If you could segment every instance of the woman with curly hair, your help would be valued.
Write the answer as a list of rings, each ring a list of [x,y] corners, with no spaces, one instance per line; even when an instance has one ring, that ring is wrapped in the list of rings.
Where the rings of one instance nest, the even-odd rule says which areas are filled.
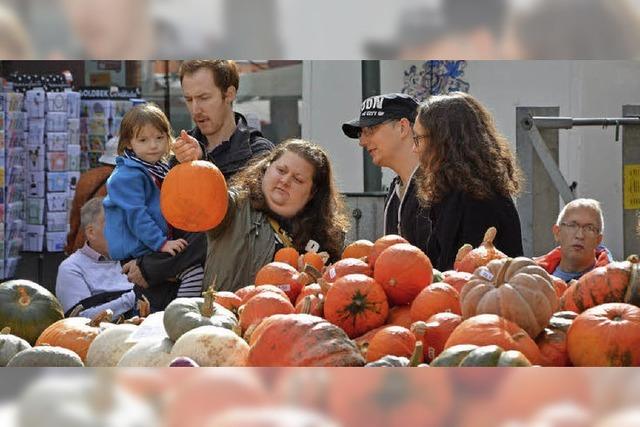
[[[311,240],[319,243],[319,250],[328,252],[331,259],[336,260],[340,257],[349,223],[343,202],[335,184],[331,167],[327,154],[320,146],[304,140],[292,139],[280,144],[266,156],[254,162],[232,179],[229,185],[229,206],[224,220],[219,226],[207,232],[208,247],[205,268],[204,284],[209,285],[215,277],[217,290],[233,291],[253,283],[255,276],[260,268],[273,260],[275,252],[282,247],[290,245],[303,252]]]
[[[430,219],[432,223],[432,233],[429,240],[427,253],[436,269],[443,270],[452,269],[457,250],[466,242],[476,246],[480,244],[487,229],[492,226],[497,228],[497,236],[494,243],[497,248],[512,257],[523,254],[520,221],[512,198],[520,192],[523,181],[522,174],[507,141],[497,130],[492,117],[486,108],[470,95],[460,92],[453,92],[449,94],[431,97],[420,105],[414,128],[415,149],[419,154],[423,174],[418,181],[420,199],[430,208]]]

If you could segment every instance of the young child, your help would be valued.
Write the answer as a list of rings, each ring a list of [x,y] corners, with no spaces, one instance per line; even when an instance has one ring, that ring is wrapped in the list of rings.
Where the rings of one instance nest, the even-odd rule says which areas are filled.
[[[165,162],[170,153],[170,143],[172,136],[170,123],[161,109],[153,104],[144,104],[131,109],[123,118],[120,129],[120,137],[117,150],[116,167],[107,181],[107,195],[104,200],[105,216],[105,233],[110,257],[114,260],[129,260],[153,252],[163,252],[175,255],[183,250],[188,243],[183,239],[171,239],[171,230],[161,213],[160,204],[160,189],[169,168]],[[199,296],[201,292],[202,266],[196,265],[188,268],[177,277],[180,284],[178,296]]]

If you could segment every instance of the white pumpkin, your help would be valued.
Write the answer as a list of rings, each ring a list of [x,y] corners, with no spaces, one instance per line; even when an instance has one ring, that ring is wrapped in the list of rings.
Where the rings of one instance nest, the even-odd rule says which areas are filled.
[[[154,339],[146,339],[139,342],[124,353],[117,366],[120,367],[167,367],[172,360],[171,351],[174,343],[168,338],[156,338]]]
[[[182,335],[174,345],[171,354],[172,358],[183,356],[189,357],[195,361],[198,365],[203,367],[207,366],[211,367],[222,366],[246,366],[249,350],[249,346],[244,340],[231,330],[215,326],[202,326],[191,330]]]
[[[30,349],[31,345],[25,340],[17,336],[8,333],[4,333],[0,332],[0,367],[6,366],[9,361],[15,355],[23,350]]]
[[[87,353],[86,362],[86,366],[91,367],[115,367],[125,352],[131,348],[136,343],[130,343],[126,342],[127,338],[137,329],[137,326],[132,324],[120,324],[106,329],[97,336],[91,344]]]

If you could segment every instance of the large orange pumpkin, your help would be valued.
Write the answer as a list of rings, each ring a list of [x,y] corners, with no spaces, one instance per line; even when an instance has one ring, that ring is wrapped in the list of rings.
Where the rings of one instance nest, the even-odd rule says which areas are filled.
[[[36,346],[47,345],[61,347],[71,350],[80,356],[83,362],[85,362],[89,347],[93,341],[103,329],[99,323],[103,321],[111,321],[111,312],[106,311],[99,314],[93,319],[82,317],[72,317],[59,320],[46,328],[38,338],[35,344]]]
[[[383,236],[376,240],[371,250],[367,259],[369,265],[374,268],[377,259],[381,252],[387,248],[395,244],[402,243],[408,243],[408,241],[400,236],[391,234]]]
[[[388,297],[389,301],[395,305],[410,304],[419,292],[431,283],[433,275],[432,265],[429,259],[419,248],[407,243],[393,245],[382,251],[377,258],[374,269],[374,279],[382,285]]]
[[[371,241],[365,239],[361,239],[351,243],[344,250],[342,254],[342,259],[349,258],[355,258],[360,259],[365,258],[365,262],[368,257],[374,245]]]
[[[541,364],[541,354],[536,344],[528,334],[515,323],[493,314],[481,314],[465,320],[452,332],[445,345],[445,349],[460,344],[472,344],[480,346],[489,345],[497,345],[501,347],[505,350],[517,350],[524,354],[532,364]]]
[[[221,223],[226,214],[228,205],[228,196],[226,183],[224,177],[218,168],[210,161],[197,160],[179,164],[171,169],[164,179],[161,190],[160,201],[161,210],[164,217],[170,224],[179,229],[194,232],[205,231],[214,228]]]
[[[458,314],[447,312],[433,314],[426,322],[422,321],[414,322],[411,327],[411,331],[413,332],[417,339],[423,342],[424,356],[425,361],[429,362],[436,358],[443,350],[447,340],[455,328],[462,323],[462,317]]]
[[[341,329],[321,318],[305,314],[277,314],[267,318],[260,323],[251,335],[249,343],[250,347],[248,362],[249,366],[298,367],[306,367],[323,366],[328,367],[351,366],[364,366],[364,360],[356,346]]]
[[[577,282],[573,282],[567,289],[561,299],[561,309],[580,313],[587,309],[601,304],[615,302],[623,302],[631,274],[632,263],[628,261],[621,262],[613,262],[605,266],[598,267],[582,276]]]
[[[507,256],[496,248],[493,244],[497,231],[495,227],[490,227],[486,232],[482,242],[475,250],[470,244],[466,244],[461,247],[458,252],[454,264],[454,270],[461,271],[472,273],[479,267],[485,265],[494,259],[506,258]]]
[[[567,333],[567,346],[570,359],[574,366],[640,366],[640,308],[626,303],[606,303],[589,309],[578,315],[573,322]]]
[[[299,273],[295,268],[285,263],[279,262],[271,262],[260,269],[255,278],[255,282],[256,286],[271,284],[281,289],[287,294],[293,305],[304,284],[299,281]]]
[[[472,278],[462,289],[460,297],[463,318],[468,318],[480,314],[491,313],[515,322],[534,338],[544,329],[552,315],[558,308],[558,298],[548,273],[531,259],[522,257],[492,260],[485,266],[479,267],[474,273]]]
[[[569,311],[555,312],[550,320],[548,326],[536,338],[536,343],[540,350],[542,357],[542,366],[571,366],[567,349],[567,332],[573,321],[576,317],[577,313]]]
[[[421,320],[426,321],[432,316],[437,313],[446,312],[454,313],[459,315],[461,314],[459,294],[453,287],[445,283],[435,283],[428,286],[419,293],[411,304],[410,314],[413,322]]]
[[[415,348],[416,339],[409,329],[399,326],[388,326],[383,328],[374,335],[369,344],[366,354],[366,361],[369,362],[375,361],[387,355],[392,355],[410,358]]]
[[[262,292],[252,297],[240,308],[239,315],[239,322],[243,333],[247,331],[252,325],[257,325],[265,318],[274,314],[289,314],[294,312],[294,307],[286,296],[280,295],[274,292]]]
[[[381,285],[372,278],[361,274],[349,274],[337,280],[326,294],[324,310],[325,318],[332,323],[342,328],[351,339],[368,331],[384,324],[388,315],[388,304],[387,297]]]

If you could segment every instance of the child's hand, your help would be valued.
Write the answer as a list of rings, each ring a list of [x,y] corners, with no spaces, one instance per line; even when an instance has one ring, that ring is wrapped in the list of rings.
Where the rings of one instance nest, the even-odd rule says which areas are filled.
[[[180,252],[185,249],[188,244],[186,240],[182,239],[178,239],[174,240],[169,240],[161,247],[160,252],[164,252],[169,253],[174,256]]]
[[[181,163],[201,159],[203,156],[202,150],[196,139],[186,133],[186,131],[182,130],[180,136],[174,141],[173,150],[177,160]]]

